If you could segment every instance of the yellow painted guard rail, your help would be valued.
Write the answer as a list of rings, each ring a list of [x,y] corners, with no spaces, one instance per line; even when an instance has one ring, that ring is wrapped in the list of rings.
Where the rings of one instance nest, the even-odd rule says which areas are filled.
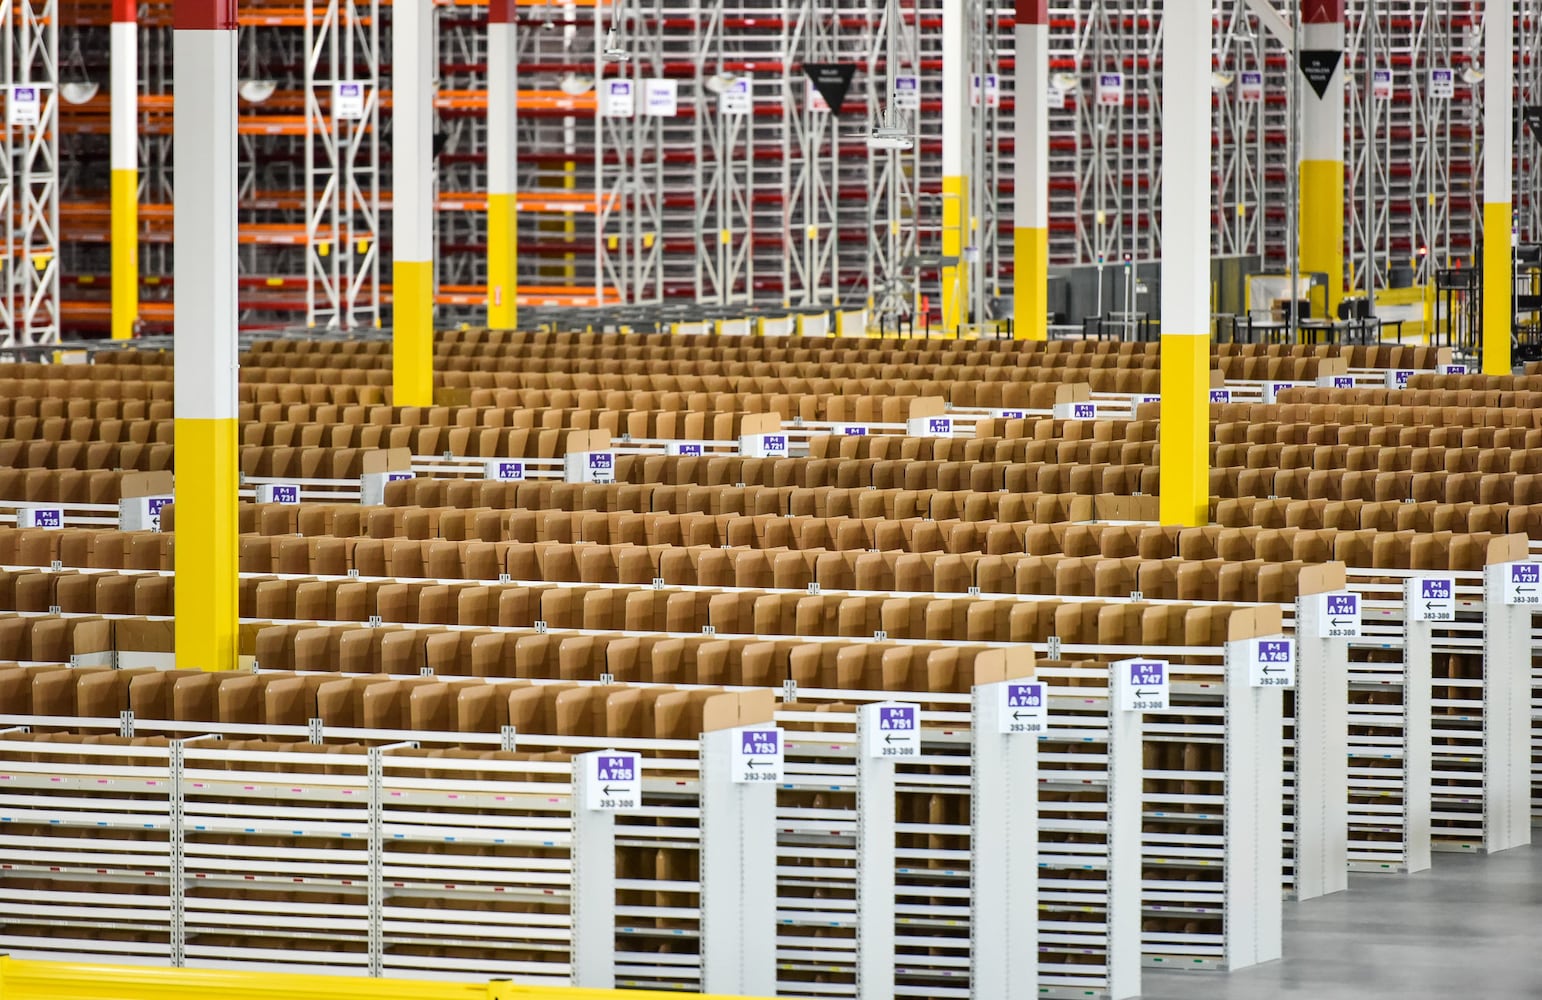
[[[694,994],[517,985],[503,979],[482,983],[466,983],[298,974],[167,968],[22,960],[0,955],[0,1000],[209,1000],[216,997],[220,1000],[694,1000],[730,1000]]]

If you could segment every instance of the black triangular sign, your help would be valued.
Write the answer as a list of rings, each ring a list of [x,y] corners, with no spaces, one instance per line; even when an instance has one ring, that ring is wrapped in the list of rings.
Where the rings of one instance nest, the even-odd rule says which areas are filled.
[[[1342,52],[1337,50],[1301,50],[1299,62],[1302,73],[1320,100],[1324,97],[1328,86],[1342,56]]]
[[[817,91],[829,107],[832,113],[839,114],[844,99],[850,88],[857,67],[855,63],[837,64],[806,64],[802,67]]]
[[[1526,123],[1537,141],[1542,142],[1542,105],[1525,105],[1522,112]]]

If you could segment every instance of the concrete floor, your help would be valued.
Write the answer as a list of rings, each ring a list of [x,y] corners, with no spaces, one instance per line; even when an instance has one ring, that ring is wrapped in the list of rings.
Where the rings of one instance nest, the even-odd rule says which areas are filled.
[[[1285,903],[1284,960],[1229,974],[1145,971],[1143,996],[1149,1000],[1395,1000],[1539,1000],[1542,996],[1542,846],[1531,846],[1487,856],[1436,854],[1434,869],[1412,876],[1351,876],[1350,891],[1300,904]]]

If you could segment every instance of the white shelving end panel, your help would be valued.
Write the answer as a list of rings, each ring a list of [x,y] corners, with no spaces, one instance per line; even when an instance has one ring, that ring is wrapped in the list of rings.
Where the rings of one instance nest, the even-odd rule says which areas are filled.
[[[1109,1000],[1139,997],[1142,985],[1143,827],[1144,708],[1144,690],[1135,684],[1129,660],[1110,664],[1107,760],[1107,940],[1106,944],[1107,994]],[[1167,708],[1171,664],[1162,663],[1161,679],[1157,681],[1162,709]],[[1124,694],[1135,699],[1121,703]]]
[[[712,731],[701,736],[700,871],[702,990],[706,993],[763,996],[776,994],[776,786],[782,774],[785,734],[770,721],[762,723]],[[769,719],[769,691],[766,706]]]
[[[1297,652],[1294,759],[1294,882],[1296,898],[1302,901],[1348,889],[1349,838],[1348,695],[1348,639],[1360,635],[1361,595],[1338,589],[1327,593],[1303,594],[1297,602],[1296,621]]]
[[[1048,725],[1048,686],[1030,676],[975,686],[972,702],[970,977],[971,997],[981,1000],[1031,1000],[1038,997],[1038,810],[1037,741]]]
[[[1443,606],[1436,610],[1443,616],[1438,619],[1427,617],[1431,608],[1418,609],[1438,602],[1425,600],[1427,580],[1413,577],[1406,583],[1403,703],[1403,727],[1404,867],[1409,874],[1431,868],[1432,796],[1432,634],[1434,621],[1455,620],[1454,581],[1449,585],[1453,597],[1449,614]]]
[[[570,921],[572,934],[571,979],[572,986],[596,989],[615,989],[616,876],[615,815],[621,808],[622,798],[605,797],[606,769],[619,755],[612,752],[591,752],[573,757],[571,808],[572,820]],[[640,786],[640,757],[624,755],[634,765],[633,776],[625,784]],[[641,799],[629,799],[631,808],[638,808]]]
[[[1483,851],[1491,853],[1530,843],[1531,626],[1534,614],[1542,604],[1542,563],[1525,561],[1525,542],[1517,541],[1508,560],[1490,563],[1485,569],[1484,605],[1485,611],[1483,683],[1484,687],[1483,773],[1484,783]],[[1504,544],[1521,537],[1510,536],[1495,541]]]
[[[856,1000],[891,1000],[895,994],[896,968],[895,894],[896,808],[896,762],[901,759],[915,760],[919,755],[919,705],[886,701],[862,706],[857,717],[857,822],[856,911],[857,931]]]
[[[1280,689],[1250,686],[1254,646],[1251,640],[1228,641],[1225,648],[1226,713],[1225,726],[1225,781],[1226,795],[1224,847],[1226,867],[1224,965],[1229,972],[1281,958],[1282,953],[1283,813],[1284,776],[1282,755],[1283,699]]]

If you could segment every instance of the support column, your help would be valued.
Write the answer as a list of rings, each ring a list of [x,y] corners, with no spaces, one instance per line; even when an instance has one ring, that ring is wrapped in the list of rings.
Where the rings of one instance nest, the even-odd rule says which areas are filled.
[[[1048,139],[1049,125],[1046,95],[1048,72],[1048,51],[1047,0],[1017,0],[1015,11],[1015,168],[1013,322],[1014,338],[1041,341],[1047,339],[1048,217]]]
[[[114,340],[132,339],[139,311],[138,286],[138,180],[137,169],[138,129],[137,0],[113,0],[111,30],[111,154],[111,335]]]
[[[404,0],[394,5],[392,51],[393,157],[393,403],[399,406],[427,406],[433,403],[434,240],[433,233],[433,135],[434,41],[432,0]]]
[[[1512,123],[1512,0],[1485,0],[1484,108],[1483,135],[1484,168],[1483,307],[1482,373],[1489,375],[1511,375],[1512,297],[1512,168],[1513,146]]]
[[[514,329],[517,324],[517,138],[516,0],[492,0],[489,10],[488,69],[488,326],[494,329]]]
[[[1344,257],[1345,181],[1344,176],[1345,84],[1343,67],[1345,40],[1343,0],[1301,0],[1300,12],[1302,17],[1300,62],[1306,70],[1306,86],[1301,88],[1301,138],[1299,236],[1299,261],[1301,274],[1320,272],[1328,274],[1326,305],[1329,316],[1333,316],[1344,290]],[[1327,71],[1327,79],[1320,97],[1313,75]]]
[[[176,302],[175,307],[175,446],[178,457],[174,496],[177,518],[175,626],[176,666],[219,671],[237,666],[238,597],[237,304],[237,21],[235,0],[174,0],[174,159],[178,165],[174,217]]]
[[[942,0],[942,213],[941,252],[944,258],[953,258],[957,263],[941,268],[941,325],[944,336],[955,335],[968,316],[968,266],[962,259],[967,239],[970,210],[968,152],[971,146],[969,95],[971,67],[969,62],[967,39],[968,26],[965,0]]]
[[[1209,523],[1209,394],[1211,98],[1209,48],[1196,46],[1195,39],[1210,39],[1211,15],[1208,3],[1170,3],[1164,10],[1163,71],[1163,141],[1161,315],[1160,516],[1163,524],[1198,525]]]

